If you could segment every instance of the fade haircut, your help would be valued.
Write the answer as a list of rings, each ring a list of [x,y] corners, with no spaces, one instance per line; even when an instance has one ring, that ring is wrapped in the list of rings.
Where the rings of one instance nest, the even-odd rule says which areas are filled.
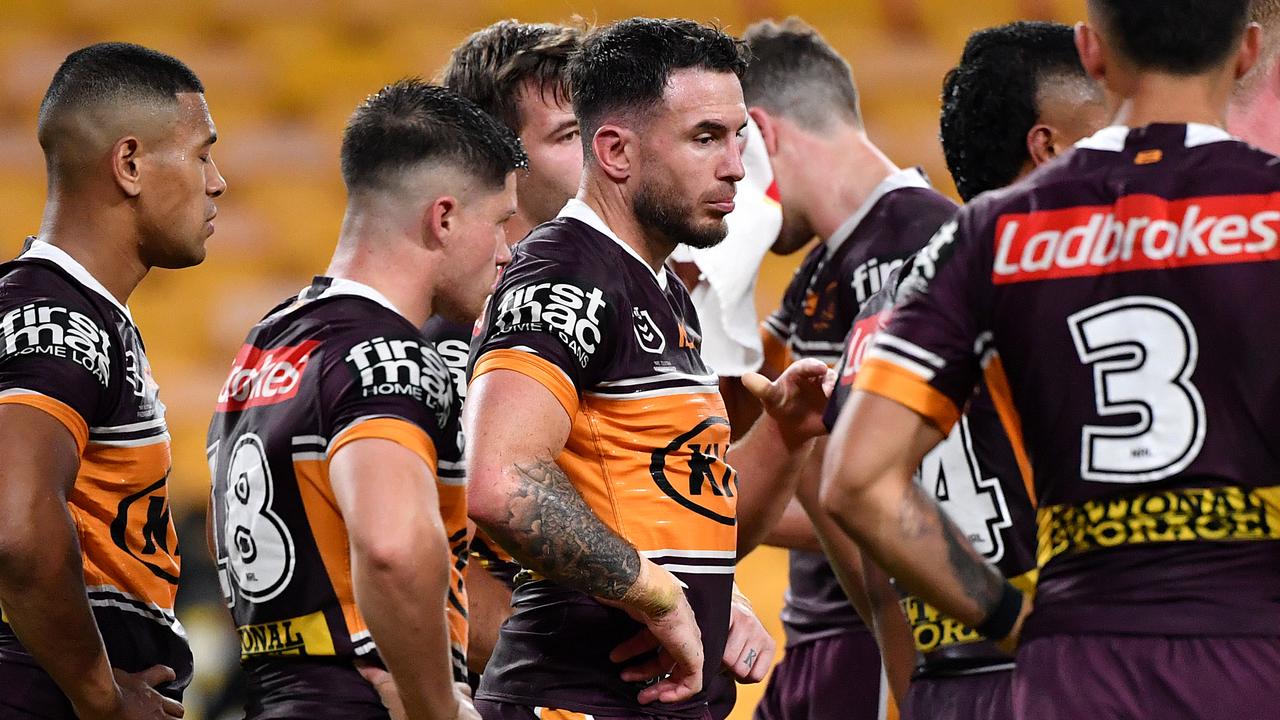
[[[455,166],[491,187],[502,187],[508,172],[527,166],[527,159],[519,141],[512,131],[472,103],[451,90],[416,78],[411,78],[388,85],[369,97],[356,109],[345,129],[341,151],[342,177],[349,191],[388,189],[401,172],[426,164],[439,163]]]
[[[591,157],[591,139],[609,114],[623,110],[646,109],[661,104],[671,74],[679,70],[694,69],[735,74],[740,79],[747,66],[748,55],[743,43],[715,28],[684,19],[631,18],[594,30],[584,38],[580,47],[570,58],[568,72],[574,110],[579,123],[586,156]]]
[[[1103,33],[1123,55],[1143,69],[1179,75],[1192,75],[1205,72],[1225,61],[1238,42],[1248,22],[1250,0],[1087,0],[1099,19]]]
[[[966,202],[981,193],[1011,184],[1029,159],[1027,134],[1041,118],[1040,94],[1050,83],[1070,81],[1093,84],[1080,62],[1071,27],[1057,23],[1021,21],[977,31],[968,40],[958,65],[947,73],[943,82],[940,127],[944,156],[960,195]]]
[[[528,24],[509,19],[500,21],[474,33],[455,49],[441,75],[443,84],[468,99],[518,133],[522,130],[524,120],[519,113],[518,95],[524,83],[530,82],[544,100],[549,95],[557,103],[567,102],[570,96],[566,70],[570,55],[580,45],[582,33],[578,28],[551,24]]]
[[[139,45],[119,42],[108,42],[88,46],[70,53],[57,70],[41,102],[37,124],[39,141],[47,154],[56,149],[57,140],[55,128],[59,120],[67,114],[87,107],[114,104],[176,104],[178,93],[204,93],[203,84],[191,69],[174,57]]]
[[[747,29],[744,38],[753,59],[742,80],[747,106],[760,107],[773,114],[792,118],[808,129],[825,129],[833,117],[842,117],[861,129],[862,123],[858,93],[850,66],[813,27],[793,15],[781,23],[770,20],[758,22]]]

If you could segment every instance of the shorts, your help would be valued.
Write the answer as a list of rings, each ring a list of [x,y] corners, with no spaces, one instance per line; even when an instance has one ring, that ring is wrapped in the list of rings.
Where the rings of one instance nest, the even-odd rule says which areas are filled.
[[[884,720],[888,714],[889,703],[887,682],[883,674],[879,650],[873,635],[866,631],[840,633],[788,647],[782,660],[774,669],[763,697],[755,711],[754,720]]]
[[[1012,697],[1013,670],[999,670],[990,672],[953,676],[920,678],[912,681],[901,715],[902,720],[1013,720]]]
[[[1057,635],[1035,638],[1019,649],[1013,685],[1014,717],[1024,720],[1078,720],[1085,717],[1112,720],[1218,720],[1275,717],[1280,691],[1280,637],[1191,637],[1092,635]]]
[[[31,662],[4,659],[0,661],[0,720],[77,720],[69,700],[48,674],[39,666]],[[180,701],[181,693],[172,689],[165,689],[163,693]]]
[[[350,660],[309,658],[303,659],[249,661],[243,665],[247,678],[246,720],[389,720],[390,716],[372,685],[361,676]]]
[[[644,713],[600,715],[552,708],[538,707],[488,700],[475,700],[475,707],[483,720],[665,720],[666,716]],[[706,711],[699,720],[711,720],[710,712]]]

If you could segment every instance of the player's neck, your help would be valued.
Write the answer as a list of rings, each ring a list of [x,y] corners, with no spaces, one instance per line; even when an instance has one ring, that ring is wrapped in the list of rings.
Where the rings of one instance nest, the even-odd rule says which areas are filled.
[[[378,220],[349,213],[344,220],[338,243],[325,275],[357,282],[369,286],[381,294],[416,327],[422,327],[431,314],[434,289],[434,274],[437,270],[431,253],[409,238],[400,236]]]
[[[638,221],[633,211],[617,189],[613,187],[602,189],[592,180],[588,179],[577,198],[586,203],[615,235],[635,251],[644,262],[657,274],[663,273],[664,263],[676,247],[661,238],[652,237]]]
[[[1226,109],[1232,86],[1221,77],[1207,76],[1179,76],[1160,73],[1142,73],[1133,77],[1122,92],[1123,97],[1115,115],[1113,123],[1138,128],[1153,124],[1181,124],[1196,123],[1226,127]]]
[[[88,199],[64,197],[55,189],[51,189],[37,236],[39,240],[59,248],[79,263],[122,305],[127,303],[132,293],[146,275],[149,268],[138,255],[139,240],[136,228],[118,213],[101,209]]]
[[[518,209],[516,213],[507,222],[505,226],[505,231],[508,243],[512,246],[531,232],[541,222],[535,222],[525,213],[523,209]]]
[[[900,169],[860,130],[853,130],[846,135],[835,139],[823,154],[813,156],[830,158],[822,175],[822,189],[815,188],[809,195],[813,203],[809,216],[815,233],[824,240],[831,237],[842,224],[863,206],[882,182]]]
[[[1280,112],[1280,96],[1276,93],[1271,84],[1267,83],[1262,87],[1256,88],[1249,97],[1235,99],[1228,111],[1228,129],[1231,134],[1274,155],[1280,155],[1280,132],[1277,132],[1276,119]]]

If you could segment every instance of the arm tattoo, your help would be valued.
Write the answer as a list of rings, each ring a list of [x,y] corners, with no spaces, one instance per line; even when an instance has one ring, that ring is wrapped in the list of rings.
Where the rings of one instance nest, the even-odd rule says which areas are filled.
[[[911,482],[900,512],[899,523],[905,536],[917,539],[930,535],[941,535],[947,549],[947,561],[953,574],[968,598],[980,608],[984,616],[989,615],[999,603],[1003,587],[1001,579],[972,548],[967,539],[933,498],[929,497],[917,483]]]
[[[640,557],[631,544],[605,525],[586,503],[560,467],[549,457],[539,457],[525,464],[516,463],[507,471],[519,478],[518,486],[509,499],[505,527],[487,528],[525,566],[564,586],[610,600],[621,599],[639,577]]]

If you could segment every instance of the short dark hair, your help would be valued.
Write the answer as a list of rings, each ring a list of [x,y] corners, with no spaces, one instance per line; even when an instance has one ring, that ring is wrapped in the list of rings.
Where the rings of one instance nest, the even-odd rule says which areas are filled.
[[[524,127],[517,102],[520,86],[527,81],[531,81],[544,96],[549,92],[557,102],[567,101],[570,95],[566,70],[570,55],[581,44],[582,32],[578,28],[551,24],[531,24],[509,19],[499,21],[474,33],[453,50],[449,61],[441,74],[443,84],[471,101],[518,133]]]
[[[1142,68],[1181,75],[1190,75],[1204,72],[1225,61],[1242,34],[1248,22],[1250,0],[1087,0],[1101,24],[1101,30],[1123,55]]]
[[[758,22],[747,29],[744,39],[752,55],[752,61],[742,79],[747,104],[764,108],[772,113],[794,118],[810,128],[825,128],[834,111],[858,126],[862,126],[859,97],[850,66],[813,27],[793,15],[781,23],[770,20]]]
[[[682,19],[630,18],[592,31],[584,38],[580,47],[571,57],[568,70],[574,110],[579,122],[586,153],[591,153],[591,139],[607,114],[626,108],[646,108],[661,102],[671,74],[677,70],[700,69],[715,72],[731,72],[740,78],[747,67],[748,55],[743,43],[713,27]]]
[[[59,114],[89,105],[124,102],[136,103],[175,102],[179,93],[204,93],[203,84],[190,68],[174,57],[136,44],[117,42],[104,42],[84,47],[69,54],[56,71],[40,105],[38,131],[42,146],[49,150],[47,131],[51,123]]]
[[[449,89],[414,78],[387,85],[364,101],[355,111],[345,129],[341,151],[342,174],[349,191],[384,188],[396,173],[425,163],[438,162],[453,164],[492,186],[501,187],[508,173],[527,164],[527,158],[519,141],[512,131],[471,102]]]
[[[1039,93],[1047,82],[1068,79],[1089,80],[1075,48],[1073,28],[1057,23],[1021,21],[977,31],[968,39],[959,64],[947,73],[943,82],[940,127],[944,155],[960,196],[967,201],[981,193],[1013,183],[1029,158],[1026,136],[1040,118]]]

